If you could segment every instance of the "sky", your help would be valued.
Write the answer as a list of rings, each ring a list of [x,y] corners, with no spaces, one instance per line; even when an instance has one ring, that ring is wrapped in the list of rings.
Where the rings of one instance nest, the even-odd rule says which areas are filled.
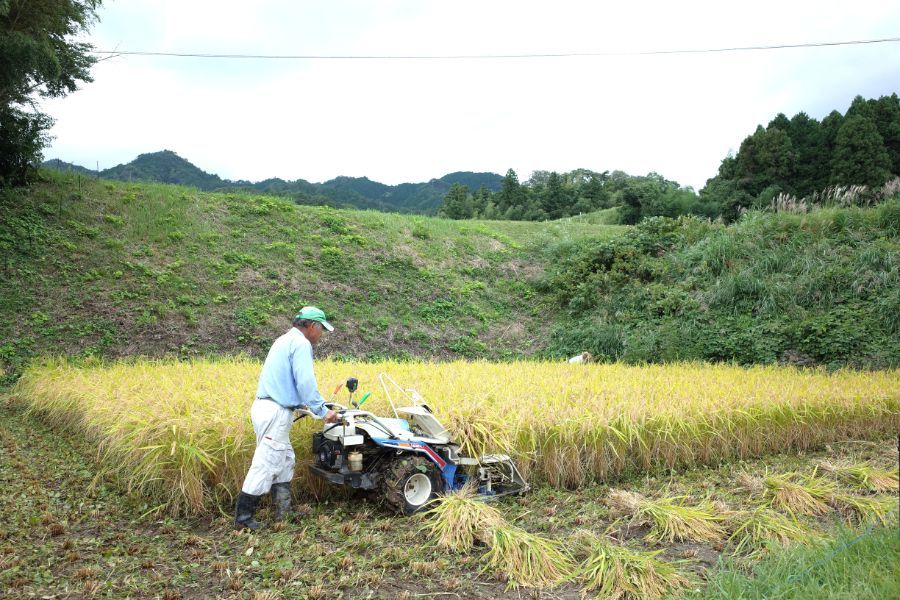
[[[440,60],[328,59],[277,60],[120,56],[98,62],[91,71],[94,80],[66,98],[44,101],[43,108],[56,120],[45,156],[102,170],[134,159],[138,154],[170,149],[204,170],[231,179],[256,181],[272,177],[322,182],[343,174],[391,184],[426,181],[456,171],[516,172],[524,182],[534,170],[621,170],[636,176],[654,172],[699,190],[747,135],[782,111],[789,116],[802,111],[819,120],[833,110],[845,111],[856,94],[869,98],[900,92],[900,42],[867,45],[691,54]],[[595,1],[265,0],[106,0],[86,39],[99,50],[271,55],[409,56],[576,53],[616,53],[825,42],[900,37],[900,3],[868,0],[748,2]]]

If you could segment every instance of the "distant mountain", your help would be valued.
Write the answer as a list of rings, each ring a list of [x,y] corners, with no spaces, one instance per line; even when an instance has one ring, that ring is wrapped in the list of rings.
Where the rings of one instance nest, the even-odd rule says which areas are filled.
[[[82,166],[66,162],[59,159],[54,159],[43,162],[43,167],[52,168],[61,171],[73,172],[85,175],[96,176],[97,172]]]
[[[127,164],[115,166],[100,173],[102,178],[126,181],[144,180],[191,186],[206,190],[214,190],[223,187],[226,183],[219,176],[207,173],[169,150],[139,155],[136,159]]]
[[[272,178],[257,182],[225,180],[214,174],[207,173],[170,150],[139,155],[134,161],[98,172],[56,159],[45,161],[43,167],[76,172],[101,178],[128,181],[141,180],[192,186],[205,191],[238,190],[250,190],[289,197],[299,204],[325,205],[387,211],[432,214],[436,213],[446,193],[454,183],[466,185],[473,191],[484,185],[492,191],[500,191],[502,176],[492,173],[454,172],[424,183],[404,183],[392,186],[371,180],[366,177],[351,177],[341,176],[323,183],[313,183],[300,179],[293,181]]]

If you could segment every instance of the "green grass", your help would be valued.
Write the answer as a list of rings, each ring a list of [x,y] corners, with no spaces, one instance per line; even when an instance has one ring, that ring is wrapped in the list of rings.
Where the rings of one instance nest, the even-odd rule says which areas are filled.
[[[487,357],[498,359],[535,354],[545,346],[544,298],[537,294],[532,283],[544,270],[544,248],[552,241],[617,236],[623,228],[577,223],[466,222],[365,211],[299,206],[280,198],[246,194],[208,193],[173,185],[100,181],[64,173],[46,172],[42,181],[29,188],[0,191],[0,251],[0,365],[14,374],[30,356],[50,351],[81,355],[263,353],[277,332],[288,327],[291,314],[305,303],[323,307],[338,329],[320,352],[358,357]]]
[[[572,223],[584,223],[600,225],[613,225],[621,223],[621,212],[620,207],[612,207],[578,215],[561,219],[558,222],[566,221]]]
[[[900,598],[900,579],[897,574],[900,567],[900,531],[895,524],[860,531],[848,528],[839,529],[825,541],[811,546],[794,546],[776,551],[760,562],[748,573],[731,561],[712,574],[706,590],[691,597],[700,598],[727,598],[783,600],[794,599],[820,600],[824,598],[854,600]]]
[[[613,225],[615,209],[549,222],[467,221],[296,205],[282,198],[240,193],[206,193],[180,186],[95,180],[67,173],[46,172],[34,187],[0,191],[0,385],[12,382],[30,357],[51,352],[80,356],[262,354],[299,306],[312,303],[324,308],[338,328],[319,350],[320,354],[366,358],[482,358],[502,360],[540,355],[560,358],[589,350],[597,359],[636,362],[692,360],[888,368],[900,364],[900,269],[900,198],[869,208],[827,208],[802,215],[751,213],[730,226],[693,219],[654,219],[636,227]]]

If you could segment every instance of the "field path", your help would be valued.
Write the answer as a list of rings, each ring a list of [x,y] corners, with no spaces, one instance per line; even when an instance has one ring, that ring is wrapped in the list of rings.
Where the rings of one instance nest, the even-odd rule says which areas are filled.
[[[117,597],[165,597],[167,590],[179,589],[180,594],[170,593],[169,597],[210,596],[212,570],[201,568],[203,548],[184,542],[190,532],[182,527],[140,520],[132,505],[118,493],[101,485],[93,486],[93,468],[73,446],[33,420],[16,414],[13,408],[1,407],[0,412],[0,507],[4,516],[0,525],[0,587],[6,588],[10,596],[78,597],[111,593]]]

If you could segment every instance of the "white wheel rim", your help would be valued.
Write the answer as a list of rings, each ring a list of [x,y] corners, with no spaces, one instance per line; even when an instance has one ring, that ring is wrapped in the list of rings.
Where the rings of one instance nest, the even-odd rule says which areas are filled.
[[[404,487],[404,495],[405,499],[410,505],[417,506],[425,503],[431,495],[432,489],[432,484],[430,479],[424,474],[420,473],[416,473],[408,479]]]

